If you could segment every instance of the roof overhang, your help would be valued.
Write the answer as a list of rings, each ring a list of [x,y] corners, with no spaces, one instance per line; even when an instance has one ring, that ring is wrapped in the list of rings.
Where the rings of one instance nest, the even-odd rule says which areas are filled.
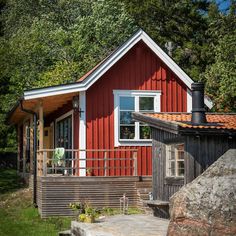
[[[63,94],[75,92],[86,91],[90,87],[103,75],[119,60],[136,44],[141,40],[162,60],[178,77],[190,90],[192,85],[193,81],[175,62],[172,58],[161,49],[143,30],[140,29],[127,41],[120,47],[116,50],[101,63],[90,73],[81,81],[74,83],[61,85],[42,88],[30,90],[24,92],[24,99],[26,100],[45,97],[50,96],[54,96],[59,94]],[[210,99],[205,98],[205,105],[211,109],[213,105]]]
[[[191,91],[191,85],[193,81],[175,62],[175,61],[158,46],[144,31],[140,29],[127,41],[93,69],[83,77],[83,80],[74,83],[52,86],[29,90],[25,91],[21,99],[28,110],[33,107],[40,100],[38,99],[45,100],[50,97],[55,96],[59,98],[63,96],[74,94],[79,92],[88,90],[96,81],[100,78],[119,60],[135,45],[139,42],[142,41],[164,62]],[[211,109],[213,105],[210,99],[205,98],[205,105]],[[9,114],[8,118],[10,119],[11,115],[17,110],[19,110],[19,106],[20,105],[16,104]],[[58,101],[54,97],[51,101]]]
[[[137,112],[133,112],[135,113],[132,113],[132,117],[136,120],[146,123],[150,126],[155,128],[169,132],[176,134],[180,133],[179,132],[179,125],[174,123],[174,122],[167,121],[163,121],[163,120],[148,116],[142,113]]]
[[[148,124],[148,125],[157,129],[180,135],[225,135],[229,136],[234,137],[236,136],[236,130],[230,129],[220,129],[214,128],[216,129],[208,128],[203,128],[205,129],[199,128],[193,128],[183,127],[179,124],[179,120],[178,122],[159,119],[155,117],[148,116],[148,115],[144,113],[145,114],[136,112],[132,113],[132,116],[135,120],[143,122]]]
[[[43,108],[43,112],[45,117],[61,108],[66,105],[67,107],[68,105],[72,107],[72,102],[71,102],[74,96],[78,95],[78,93],[67,93],[69,94],[57,95],[48,97],[38,98],[27,100],[23,98],[19,99],[15,105],[7,115],[7,120],[8,124],[15,124],[19,123],[25,119],[26,119],[28,114],[24,111],[21,108],[29,110],[34,112],[38,112],[38,109],[42,104]]]

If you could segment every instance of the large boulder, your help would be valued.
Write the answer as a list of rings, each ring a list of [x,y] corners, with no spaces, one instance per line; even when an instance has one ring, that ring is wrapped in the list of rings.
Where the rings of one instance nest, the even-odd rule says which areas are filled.
[[[170,222],[168,230],[168,236],[186,236],[193,235],[221,236],[225,235],[230,236],[236,235],[236,149],[231,149],[222,156],[203,173],[190,183],[186,185],[171,197],[170,202]]]

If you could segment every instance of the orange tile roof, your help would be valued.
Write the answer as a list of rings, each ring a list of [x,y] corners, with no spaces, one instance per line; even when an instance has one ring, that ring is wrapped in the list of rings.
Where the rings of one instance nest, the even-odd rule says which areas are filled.
[[[206,118],[208,123],[210,123],[207,125],[195,125],[183,123],[184,122],[190,122],[191,120],[191,114],[183,113],[157,113],[153,114],[144,114],[150,117],[156,118],[164,121],[168,121],[173,122],[178,125],[184,128],[188,128],[209,129],[219,129],[236,130],[236,114],[226,114],[218,113],[206,114]],[[209,124],[214,122],[214,126]]]

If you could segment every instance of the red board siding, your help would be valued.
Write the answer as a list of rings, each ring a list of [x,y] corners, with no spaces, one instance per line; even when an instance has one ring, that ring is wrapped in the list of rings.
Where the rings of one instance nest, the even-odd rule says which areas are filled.
[[[114,101],[113,90],[161,90],[161,112],[187,112],[187,87],[144,43],[140,42],[135,46],[119,61],[94,84],[86,93],[86,102],[87,138],[87,149],[114,149]],[[151,147],[132,147],[138,149],[138,175],[152,175],[152,160]],[[110,175],[129,174],[129,170],[110,170]],[[94,167],[98,167],[103,164],[96,162],[92,162],[87,161],[87,166]],[[103,175],[103,171],[99,170],[95,170],[93,175]],[[115,165],[117,161],[110,161],[109,165]],[[110,153],[109,157],[113,157],[114,153]],[[124,166],[130,163],[123,163]],[[92,158],[92,154],[88,156]],[[128,157],[129,153],[125,155]],[[124,147],[129,149],[130,147]]]

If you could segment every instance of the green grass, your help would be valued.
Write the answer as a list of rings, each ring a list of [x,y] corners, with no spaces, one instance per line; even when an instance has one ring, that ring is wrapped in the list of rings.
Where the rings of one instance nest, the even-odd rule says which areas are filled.
[[[17,176],[16,171],[10,169],[4,170],[0,169],[0,235],[3,236],[45,236],[49,236],[58,235],[58,232],[64,230],[69,229],[70,227],[71,218],[62,217],[58,217],[46,219],[41,219],[38,213],[38,210],[33,207],[32,202],[32,192],[28,189],[23,187],[23,184]]]
[[[3,193],[11,192],[20,188],[23,187],[24,184],[17,175],[17,174],[16,170],[12,169],[1,169],[0,167],[0,194],[5,194]]]

